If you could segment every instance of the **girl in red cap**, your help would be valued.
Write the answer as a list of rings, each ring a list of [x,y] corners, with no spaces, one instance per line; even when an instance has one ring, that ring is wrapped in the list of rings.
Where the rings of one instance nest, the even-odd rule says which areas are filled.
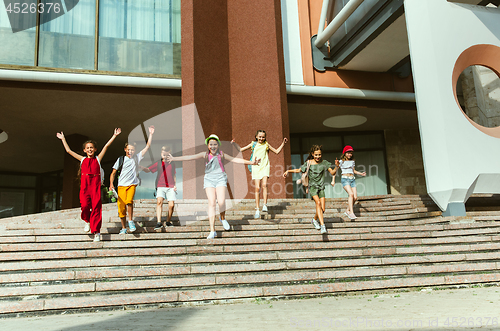
[[[200,159],[205,158],[205,165],[204,188],[208,199],[209,205],[208,213],[209,217],[210,233],[207,239],[214,239],[217,235],[215,228],[215,222],[216,200],[219,205],[220,219],[223,226],[224,230],[230,230],[230,225],[225,219],[225,197],[227,185],[227,175],[224,168],[223,161],[226,160],[230,162],[241,163],[249,165],[255,165],[259,163],[261,159],[255,159],[254,161],[250,161],[224,154],[220,150],[220,141],[217,135],[213,134],[206,138],[205,143],[208,147],[208,151],[202,152],[197,154],[174,157],[170,154],[166,157],[168,162],[177,161],[183,161]]]
[[[344,147],[340,162],[336,160],[336,164],[340,167],[341,171],[341,183],[348,195],[348,206],[344,214],[350,219],[353,220],[357,218],[354,213],[353,209],[353,205],[357,198],[357,192],[355,179],[355,175],[366,176],[366,172],[359,172],[355,170],[355,161],[353,155],[354,151],[352,147],[348,145]]]
[[[316,205],[316,213],[312,220],[312,223],[316,229],[321,231],[321,235],[327,233],[324,221],[323,214],[325,210],[325,194],[324,190],[325,184],[324,182],[326,170],[333,176],[331,184],[333,187],[335,183],[335,175],[337,171],[337,166],[332,168],[332,163],[322,159],[322,146],[313,145],[306,161],[300,168],[285,171],[283,175],[286,178],[289,172],[293,173],[308,172],[309,182],[309,192]]]

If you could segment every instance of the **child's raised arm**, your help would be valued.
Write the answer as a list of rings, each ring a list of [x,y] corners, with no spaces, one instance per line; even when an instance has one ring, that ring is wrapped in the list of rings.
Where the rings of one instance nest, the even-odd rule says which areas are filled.
[[[178,161],[184,161],[195,160],[200,158],[204,158],[206,154],[206,152],[201,152],[193,155],[179,156],[175,157],[170,154],[167,155],[167,162]]]
[[[294,173],[300,173],[301,171],[301,169],[299,168],[295,169],[290,169],[285,171],[283,175],[284,178],[286,178],[289,172]]]
[[[151,145],[152,139],[155,129],[153,125],[152,125],[148,127],[149,131],[149,137],[146,146],[141,152],[141,156],[144,156],[147,151],[150,147]]]
[[[335,166],[332,170],[331,166],[329,169],[328,167],[328,170],[332,176],[332,180],[331,185],[334,186],[335,184],[335,178],[338,168],[338,159],[336,159],[335,162]]]
[[[355,170],[353,166],[353,170],[354,174],[361,176],[366,176],[366,172],[360,172]]]
[[[277,149],[273,148],[270,144],[269,146],[269,149],[276,154],[279,154],[288,140],[285,136],[285,138],[283,140],[282,144]]]
[[[68,154],[69,154],[79,161],[80,161],[85,157],[83,156],[78,154],[71,150],[65,139],[63,132],[58,132],[56,135],[62,142],[65,149]]]
[[[240,158],[236,158],[225,154],[224,157],[230,162],[238,163],[242,164],[253,165],[258,165],[261,159],[259,158],[254,159],[256,160],[251,161]]]
[[[240,146],[236,143],[234,139],[232,139],[231,142],[231,144],[233,144],[239,152],[243,152],[244,151],[251,148],[253,142],[244,147],[240,148]]]
[[[116,128],[114,129],[114,133],[113,135],[107,143],[106,143],[97,157],[98,157],[100,162],[101,161],[104,156],[108,148],[115,139],[117,135],[119,135],[121,132],[121,128]]]

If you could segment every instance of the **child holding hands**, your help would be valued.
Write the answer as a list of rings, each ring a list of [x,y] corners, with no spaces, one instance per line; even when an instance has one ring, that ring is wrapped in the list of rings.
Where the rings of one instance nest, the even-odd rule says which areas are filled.
[[[357,199],[357,192],[355,178],[355,174],[361,176],[366,176],[366,172],[360,172],[355,170],[355,162],[353,154],[354,151],[352,147],[348,145],[344,147],[340,162],[336,160],[336,165],[340,167],[342,176],[341,183],[344,189],[348,195],[348,205],[346,210],[344,214],[350,219],[353,220],[357,218],[354,213],[353,207],[354,203]]]
[[[117,198],[118,211],[122,227],[120,234],[127,234],[126,223],[126,216],[128,213],[129,219],[128,223],[130,232],[136,231],[136,227],[133,218],[133,201],[137,185],[140,183],[138,175],[140,169],[139,162],[143,159],[145,154],[151,145],[153,135],[155,130],[154,126],[149,126],[149,137],[145,148],[136,155],[135,152],[135,145],[130,143],[125,143],[125,156],[119,157],[113,166],[113,170],[110,176],[110,185],[109,190],[114,190],[114,180],[117,173],[119,172],[118,183],[118,200]]]
[[[209,214],[210,233],[207,239],[214,239],[217,235],[215,228],[215,213],[216,201],[218,202],[220,215],[220,220],[223,226],[224,230],[230,230],[230,225],[225,219],[225,197],[227,185],[227,176],[223,164],[223,159],[231,162],[256,165],[261,161],[257,157],[254,161],[250,161],[224,154],[219,149],[221,144],[217,135],[213,134],[206,138],[205,143],[208,147],[208,151],[202,152],[194,155],[174,157],[170,155],[166,158],[169,162],[176,161],[185,161],[205,158],[205,167],[204,186],[209,204],[208,216]]]
[[[332,170],[332,164],[326,160],[322,160],[322,146],[313,145],[311,149],[308,157],[305,163],[298,169],[287,170],[282,176],[286,178],[289,172],[293,173],[306,172],[309,164],[308,176],[309,178],[309,192],[316,205],[316,212],[312,220],[312,223],[316,229],[321,231],[322,235],[327,233],[323,215],[325,210],[325,196],[324,187],[325,171],[328,170],[333,177],[331,184],[333,187],[335,183],[335,175],[337,171],[337,165]]]
[[[161,217],[163,208],[163,202],[166,198],[168,202],[168,208],[166,226],[172,226],[171,219],[173,214],[176,197],[177,188],[176,187],[176,175],[175,164],[167,162],[167,158],[171,153],[171,146],[162,146],[161,151],[161,160],[148,167],[148,170],[154,173],[157,172],[156,183],[156,192],[157,204],[156,208],[157,216],[157,224],[154,229],[157,230],[161,230],[163,225],[161,221]]]

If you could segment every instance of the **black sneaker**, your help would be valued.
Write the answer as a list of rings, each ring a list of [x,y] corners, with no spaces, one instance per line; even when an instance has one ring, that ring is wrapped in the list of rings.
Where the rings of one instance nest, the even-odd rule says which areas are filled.
[[[162,223],[157,223],[154,229],[155,230],[161,230],[162,228]]]
[[[172,226],[174,225],[170,222],[166,222],[166,226]]]

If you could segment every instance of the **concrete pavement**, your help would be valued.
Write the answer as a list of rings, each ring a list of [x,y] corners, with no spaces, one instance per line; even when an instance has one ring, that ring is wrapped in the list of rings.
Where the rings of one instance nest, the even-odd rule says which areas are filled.
[[[467,288],[439,290],[425,289],[418,291],[337,296],[317,298],[273,301],[254,299],[228,304],[215,304],[146,310],[127,310],[98,312],[94,313],[53,315],[37,317],[0,319],[0,330],[5,331],[33,330],[42,331],[131,330],[137,331],[166,330],[327,330],[469,330],[477,329],[486,330],[500,330],[500,287],[472,287]]]

